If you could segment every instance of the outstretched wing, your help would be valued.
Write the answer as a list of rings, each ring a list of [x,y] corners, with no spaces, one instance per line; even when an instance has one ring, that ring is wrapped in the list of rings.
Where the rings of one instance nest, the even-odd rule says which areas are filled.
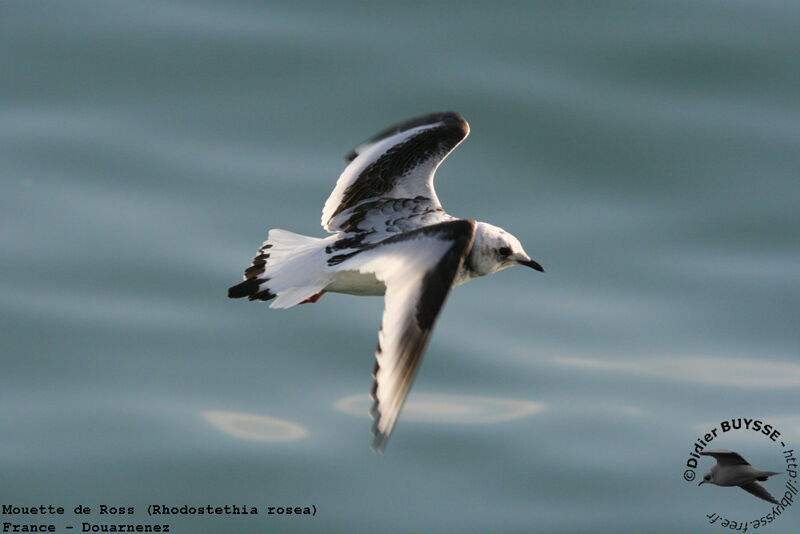
[[[376,356],[375,380],[372,395],[374,402],[371,412],[374,419],[373,431],[374,437],[373,448],[381,452],[385,447],[411,386],[435,321],[453,284],[455,278],[473,241],[475,222],[471,220],[453,220],[397,235],[365,249],[342,263],[338,269],[348,269],[373,274],[386,285],[385,305]]]
[[[698,454],[714,457],[719,465],[727,466],[736,465],[751,465],[742,456],[735,452],[725,449],[714,449],[701,452]]]
[[[739,487],[755,496],[774,504],[780,504],[768,491],[764,486],[757,482],[753,481],[745,484],[740,485]]]
[[[321,221],[323,227],[330,232],[344,231],[349,232],[371,230],[357,225],[370,217],[370,212],[390,209],[383,201],[406,201],[404,209],[409,210],[414,206],[417,214],[430,210],[442,210],[433,186],[434,173],[446,156],[469,134],[469,125],[459,113],[445,112],[421,116],[390,127],[356,148],[345,158],[349,163],[340,176],[334,189],[324,206]],[[380,220],[387,219],[385,213]]]

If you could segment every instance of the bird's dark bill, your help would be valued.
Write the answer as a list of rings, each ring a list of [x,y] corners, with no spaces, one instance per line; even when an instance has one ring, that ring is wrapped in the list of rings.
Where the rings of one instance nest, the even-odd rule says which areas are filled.
[[[540,272],[544,272],[544,270],[542,266],[537,262],[533,260],[529,260],[531,261],[520,261],[519,264],[532,268]]]

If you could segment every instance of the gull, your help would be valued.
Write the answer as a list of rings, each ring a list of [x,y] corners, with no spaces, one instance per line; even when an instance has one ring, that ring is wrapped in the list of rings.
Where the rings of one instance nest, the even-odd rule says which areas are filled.
[[[698,454],[715,457],[717,463],[703,475],[703,479],[698,485],[709,483],[721,486],[738,486],[744,490],[762,499],[775,504],[781,504],[757,481],[765,481],[771,476],[782,473],[778,472],[763,471],[754,467],[738,453],[725,449],[712,449]]]
[[[321,224],[330,235],[320,239],[273,228],[244,274],[244,281],[228,289],[228,297],[265,301],[273,299],[270,308],[285,308],[317,301],[325,292],[384,296],[384,311],[378,339],[372,393],[373,449],[383,453],[413,381],[435,322],[450,290],[468,281],[519,264],[543,272],[543,268],[526,253],[517,238],[499,227],[470,219],[453,217],[444,211],[433,187],[434,174],[439,165],[469,133],[468,122],[456,111],[423,115],[391,126],[355,148],[345,158],[346,165],[323,209]]]

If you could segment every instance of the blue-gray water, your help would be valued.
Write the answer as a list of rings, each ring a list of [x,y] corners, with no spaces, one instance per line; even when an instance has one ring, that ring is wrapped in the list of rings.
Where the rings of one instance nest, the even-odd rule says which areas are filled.
[[[750,417],[772,422],[788,445],[800,448],[800,35],[797,2],[669,2],[414,3],[410,2],[3,2],[0,6],[0,400],[0,503],[17,505],[56,504],[68,509],[56,526],[82,525],[71,509],[80,504],[94,507],[90,522],[115,522],[95,512],[100,504],[135,506],[135,523],[160,523],[144,510],[149,504],[317,506],[316,517],[170,517],[173,532],[722,532],[704,518],[711,511],[753,521],[773,506],[736,488],[698,487],[682,477],[693,441],[727,418]],[[351,148],[387,125],[423,112],[457,109],[471,122],[472,134],[439,170],[436,190],[450,213],[492,222],[513,232],[548,273],[514,268],[456,289],[444,308],[409,401],[384,456],[371,453],[367,401],[382,299],[335,295],[286,311],[225,298],[271,227],[322,236],[318,216]],[[784,472],[778,445],[758,433],[732,432],[711,445],[737,450],[759,467]],[[797,532],[800,502],[764,528],[765,532]],[[763,484],[776,495],[783,493],[786,473]],[[2,516],[2,521],[31,522],[36,516]],[[714,462],[703,457],[698,476]]]

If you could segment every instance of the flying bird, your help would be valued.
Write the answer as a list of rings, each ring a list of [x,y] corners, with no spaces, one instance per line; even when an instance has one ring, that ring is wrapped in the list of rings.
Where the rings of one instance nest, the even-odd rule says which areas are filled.
[[[759,498],[775,504],[780,504],[759,481],[765,481],[771,476],[782,473],[760,470],[754,467],[738,453],[725,449],[715,449],[702,452],[698,454],[714,457],[717,462],[704,474],[703,479],[698,485],[709,483],[721,486],[737,486]]]
[[[344,158],[347,164],[322,210],[321,226],[332,235],[322,238],[311,237],[273,228],[244,274],[244,281],[228,289],[228,297],[267,301],[273,299],[270,308],[287,308],[300,304],[316,302],[326,291],[358,295],[384,295],[384,308],[377,349],[372,392],[373,449],[383,452],[413,381],[437,317],[451,288],[517,264],[543,272],[541,265],[529,257],[516,237],[500,228],[487,223],[455,217],[445,212],[434,190],[434,173],[441,163],[469,134],[468,122],[455,111],[420,116],[389,127],[355,148]]]

